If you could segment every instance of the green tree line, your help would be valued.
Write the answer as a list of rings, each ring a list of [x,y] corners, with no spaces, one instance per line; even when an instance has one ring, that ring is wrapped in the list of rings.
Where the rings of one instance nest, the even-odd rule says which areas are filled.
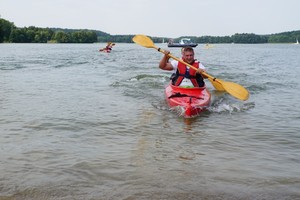
[[[20,28],[16,27],[13,23],[7,20],[0,18],[0,43],[6,42],[11,43],[45,43],[49,42],[58,43],[82,43],[105,42],[132,43],[132,37],[135,35],[111,35],[107,33],[97,30],[75,29],[49,28],[40,28],[32,26],[28,27]],[[178,42],[181,38],[186,37],[191,38],[194,42],[199,43],[243,43],[247,44],[270,43],[295,43],[297,39],[300,39],[300,31],[290,31],[281,33],[266,35],[259,35],[251,33],[237,33],[231,36],[185,36],[177,38],[173,38],[174,42]],[[167,41],[172,38],[152,37],[151,37],[155,43],[160,43],[164,40]]]
[[[32,26],[29,27],[19,28],[14,25],[15,24],[4,19],[0,19],[0,43],[6,42],[15,43],[45,43],[49,42],[64,43],[90,43],[97,42],[98,37],[95,31],[87,30],[81,30],[67,31],[63,29],[40,28]]]
[[[258,35],[251,33],[237,33],[231,36],[202,36],[198,37],[194,36],[193,37],[187,36],[180,37],[173,40],[175,42],[179,42],[180,38],[188,37],[192,39],[195,43],[232,43],[249,44],[270,43],[295,43],[297,39],[300,40],[300,31],[292,31],[290,32],[286,32],[269,35]],[[153,38],[153,41],[159,42],[160,38],[155,38],[155,41]],[[166,39],[169,40],[169,38]]]

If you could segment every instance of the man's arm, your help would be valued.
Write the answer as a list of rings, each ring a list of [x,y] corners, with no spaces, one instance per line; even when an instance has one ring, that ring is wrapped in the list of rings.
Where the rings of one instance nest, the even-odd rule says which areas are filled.
[[[159,68],[163,70],[173,70],[173,67],[169,61],[169,57],[168,55],[170,52],[166,50],[164,53],[164,55],[159,64]]]

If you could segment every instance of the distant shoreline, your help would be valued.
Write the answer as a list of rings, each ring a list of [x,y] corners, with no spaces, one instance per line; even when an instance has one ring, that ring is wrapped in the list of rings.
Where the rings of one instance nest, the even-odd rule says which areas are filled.
[[[0,34],[0,43],[92,43],[99,42],[129,43],[133,43],[132,39],[134,35],[112,35],[102,31],[86,29],[75,29],[53,28],[41,28],[32,26],[20,28],[15,26],[13,22],[0,18],[0,23],[1,27]],[[187,37],[196,43],[199,44],[211,43],[216,44],[220,43],[224,44],[228,43],[243,44],[252,44],[275,43],[296,43],[300,37],[300,30],[292,31],[272,34],[260,35],[252,33],[239,33],[229,36],[182,36],[177,38],[163,37],[156,37],[150,36],[154,43],[162,43],[171,39],[175,42],[177,42],[183,37]]]

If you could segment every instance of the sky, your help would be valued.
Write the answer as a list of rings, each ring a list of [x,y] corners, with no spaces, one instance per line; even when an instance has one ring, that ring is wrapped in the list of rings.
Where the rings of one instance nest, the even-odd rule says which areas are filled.
[[[12,22],[18,27],[25,27],[32,26],[44,28],[55,28],[86,29],[98,30],[113,35],[128,35],[143,34],[155,37],[163,37],[176,38],[182,36],[230,36],[236,33],[270,34],[296,30],[300,30],[300,0],[0,0],[0,17]]]

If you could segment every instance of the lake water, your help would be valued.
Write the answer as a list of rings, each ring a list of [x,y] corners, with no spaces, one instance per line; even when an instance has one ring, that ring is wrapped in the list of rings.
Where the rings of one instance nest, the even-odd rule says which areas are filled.
[[[169,110],[164,98],[164,88],[168,82],[170,73],[159,69],[157,64],[163,55],[153,49],[144,48],[135,44],[116,44],[110,54],[98,52],[105,44],[0,44],[0,199],[6,200],[25,199],[43,200],[54,199],[125,199],[129,200],[138,199],[265,199],[300,199],[300,91],[299,87],[300,63],[300,46],[289,44],[262,44],[256,45],[216,44],[213,48],[205,49],[203,43],[195,48],[196,56],[206,67],[209,74],[226,81],[238,83],[249,90],[250,98],[246,101],[240,101],[225,93],[215,91],[210,82],[206,82],[213,96],[210,109],[193,119],[185,119],[173,110]],[[178,58],[181,51],[177,48],[168,48]],[[159,47],[167,48],[166,44],[155,44]]]

